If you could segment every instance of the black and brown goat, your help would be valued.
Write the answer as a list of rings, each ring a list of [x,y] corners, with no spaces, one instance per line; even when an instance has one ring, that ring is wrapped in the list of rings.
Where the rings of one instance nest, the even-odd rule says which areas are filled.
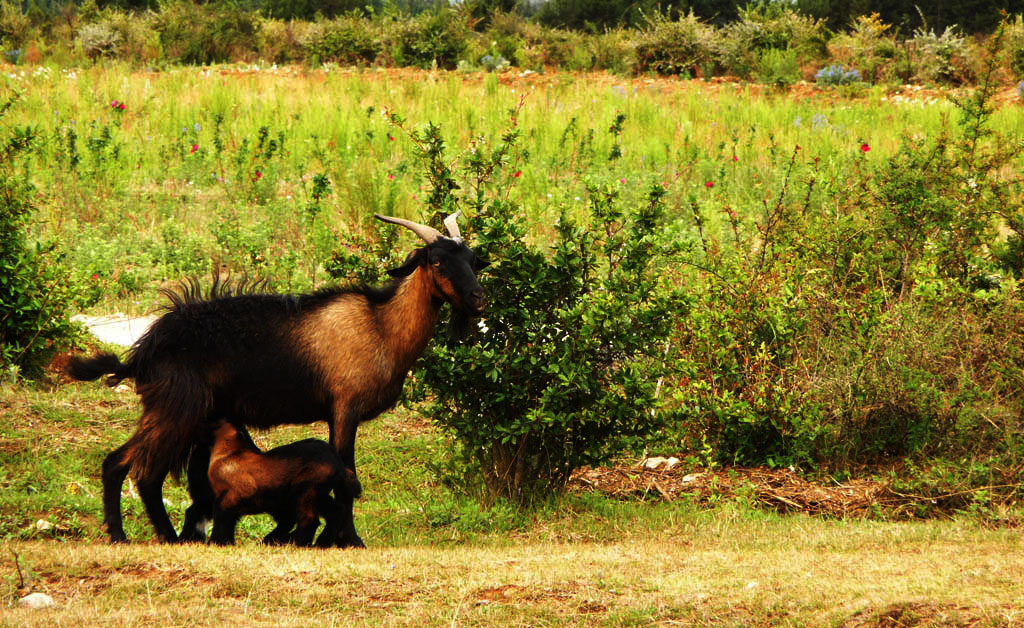
[[[138,491],[159,539],[169,542],[178,539],[162,501],[162,487],[168,473],[178,474],[187,467],[192,506],[187,510],[181,540],[202,540],[213,499],[207,478],[210,431],[223,418],[245,427],[266,428],[287,423],[328,422],[331,442],[350,474],[351,487],[338,500],[345,522],[337,543],[342,546],[362,546],[351,520],[352,500],[362,492],[355,474],[354,447],[358,425],[391,407],[398,397],[408,372],[433,335],[442,304],[450,302],[458,319],[482,314],[485,296],[475,274],[486,266],[462,240],[453,215],[444,220],[449,236],[418,223],[376,215],[378,219],[409,228],[427,244],[411,253],[401,267],[388,271],[396,280],[385,288],[329,289],[301,296],[239,293],[215,285],[205,299],[194,284],[181,295],[171,293],[169,310],[136,342],[124,364],[109,352],[70,362],[69,374],[78,380],[92,380],[109,373],[108,384],[134,377],[144,411],[131,439],[108,455],[103,463],[104,521],[112,542],[125,541],[120,502],[122,484],[129,473],[136,479]]]
[[[255,445],[247,431],[224,421],[214,430],[208,477],[214,498],[213,524],[210,541],[217,544],[232,544],[237,523],[241,516],[262,513],[269,513],[278,525],[264,539],[264,543],[281,544],[289,541],[301,546],[312,545],[321,516],[326,524],[316,544],[323,547],[334,545],[342,525],[341,513],[331,491],[342,493],[346,490],[346,471],[332,446],[320,439],[307,439],[285,445],[263,452]]]

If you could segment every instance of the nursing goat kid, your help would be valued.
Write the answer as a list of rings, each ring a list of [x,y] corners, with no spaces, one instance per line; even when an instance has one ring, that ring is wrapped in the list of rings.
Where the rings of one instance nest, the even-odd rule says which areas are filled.
[[[314,438],[298,441],[263,452],[255,445],[247,431],[224,421],[214,430],[208,477],[214,497],[213,525],[210,541],[217,544],[233,544],[237,522],[241,516],[262,513],[271,514],[278,526],[263,539],[265,543],[279,544],[291,541],[300,546],[312,545],[321,515],[325,521],[325,527],[317,542],[318,547],[334,546],[342,524],[342,515],[331,492],[342,494],[346,489],[346,471],[335,451],[328,443]]]
[[[448,237],[430,227],[401,219],[374,215],[380,220],[410,228],[426,245],[410,253],[403,265],[388,272],[396,281],[384,288],[329,289],[306,295],[234,294],[214,287],[205,299],[195,285],[181,294],[167,293],[172,302],[166,313],[136,342],[124,364],[110,352],[71,361],[68,373],[77,380],[93,380],[109,373],[108,385],[133,377],[144,409],[135,432],[124,445],[110,453],[103,462],[104,522],[112,542],[125,542],[120,501],[122,484],[130,472],[159,539],[169,543],[178,539],[163,503],[162,487],[168,473],[179,475],[186,467],[192,504],[186,512],[181,540],[203,540],[214,502],[207,477],[212,430],[222,418],[245,427],[266,428],[282,424],[328,421],[330,440],[348,471],[350,487],[337,498],[344,517],[338,546],[363,546],[352,523],[352,500],[362,493],[355,472],[354,448],[358,424],[377,416],[396,402],[408,372],[433,335],[443,303],[451,303],[456,324],[484,312],[484,294],[475,274],[486,266],[462,240],[454,214],[444,220]]]

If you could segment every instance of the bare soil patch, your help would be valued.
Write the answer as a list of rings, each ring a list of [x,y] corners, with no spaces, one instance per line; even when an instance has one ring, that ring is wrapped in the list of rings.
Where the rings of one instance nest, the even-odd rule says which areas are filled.
[[[671,469],[650,469],[639,466],[618,466],[597,468],[583,468],[575,472],[569,482],[570,491],[595,491],[620,499],[660,499],[666,501],[689,500],[701,504],[710,504],[717,500],[746,497],[781,513],[800,512],[810,515],[839,518],[863,518],[883,515],[895,518],[909,518],[924,501],[934,511],[942,511],[942,496],[930,497],[902,494],[895,491],[885,481],[874,479],[857,479],[846,482],[829,484],[808,480],[790,469],[750,468],[738,467],[712,471],[692,472],[678,466]],[[998,523],[1007,527],[1016,527],[1021,523],[1014,517]]]

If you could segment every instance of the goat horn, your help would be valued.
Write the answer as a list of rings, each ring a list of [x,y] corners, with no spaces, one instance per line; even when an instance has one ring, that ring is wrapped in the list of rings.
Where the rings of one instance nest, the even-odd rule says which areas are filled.
[[[449,237],[454,240],[461,241],[462,239],[459,228],[457,224],[456,219],[461,215],[461,211],[457,211],[445,218],[443,222],[449,234]]]
[[[374,217],[382,221],[399,225],[406,227],[412,231],[428,244],[434,243],[438,238],[442,237],[442,233],[431,227],[403,219],[399,218],[385,216],[375,213]]]

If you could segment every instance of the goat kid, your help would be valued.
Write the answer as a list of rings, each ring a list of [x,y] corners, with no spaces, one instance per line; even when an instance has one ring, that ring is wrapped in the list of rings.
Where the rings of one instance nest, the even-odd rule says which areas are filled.
[[[312,545],[321,516],[325,521],[325,527],[317,541],[317,546],[328,547],[335,543],[342,524],[342,514],[331,492],[345,492],[346,488],[346,471],[334,449],[327,443],[318,439],[307,439],[262,452],[255,444],[247,431],[224,421],[214,430],[208,477],[214,497],[213,526],[209,541],[218,544],[233,544],[236,525],[241,516],[262,513],[270,513],[278,526],[263,539],[267,544],[279,544],[291,541],[300,546]]]
[[[454,214],[445,219],[447,237],[431,227],[396,218],[374,215],[380,220],[410,228],[426,245],[410,253],[403,265],[388,272],[396,281],[384,288],[361,287],[325,290],[298,296],[265,294],[219,286],[217,282],[204,298],[195,282],[181,294],[165,292],[171,301],[168,311],[134,344],[125,363],[109,352],[70,361],[69,374],[77,380],[93,380],[110,373],[107,383],[113,385],[126,378],[134,378],[143,409],[136,431],[126,443],[109,454],[103,462],[104,523],[112,542],[125,542],[120,499],[123,482],[130,472],[158,537],[168,543],[178,539],[162,501],[162,487],[168,473],[179,475],[186,468],[193,503],[186,512],[181,540],[203,540],[206,521],[212,515],[214,498],[207,475],[212,429],[225,417],[238,426],[264,428],[287,423],[328,422],[331,443],[348,472],[349,489],[336,496],[344,517],[338,545],[363,546],[351,518],[352,501],[362,493],[355,471],[354,448],[358,424],[377,416],[396,402],[408,372],[431,338],[444,302],[452,304],[457,325],[484,311],[484,294],[475,274],[486,266],[461,239]]]

